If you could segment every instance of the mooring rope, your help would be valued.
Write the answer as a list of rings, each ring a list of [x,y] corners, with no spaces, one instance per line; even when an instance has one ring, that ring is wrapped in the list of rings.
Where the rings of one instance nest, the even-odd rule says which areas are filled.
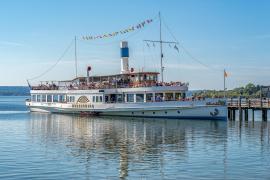
[[[164,20],[164,18],[162,18],[162,21],[168,31],[172,37],[178,44],[187,55],[194,61],[207,68],[208,69],[210,69],[216,71],[222,71],[219,69],[217,69],[210,66],[204,63],[194,56],[184,47],[182,43],[179,43],[178,39],[175,36],[167,25]]]
[[[60,57],[57,59],[57,61],[46,70],[37,76],[33,77],[34,78],[27,79],[27,81],[31,81],[37,79],[38,79],[46,74],[52,70],[62,59],[70,49],[74,43],[74,38],[71,42]]]

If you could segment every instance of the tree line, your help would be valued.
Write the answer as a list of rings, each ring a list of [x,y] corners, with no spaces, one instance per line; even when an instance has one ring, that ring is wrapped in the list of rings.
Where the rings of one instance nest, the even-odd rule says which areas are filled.
[[[236,98],[240,96],[248,98],[259,98],[261,94],[261,85],[255,85],[251,83],[248,83],[246,86],[242,87],[235,88],[231,90],[227,90],[225,93],[227,98]],[[214,98],[223,98],[224,96],[224,91],[222,90],[204,90],[194,93],[194,96],[197,97]]]

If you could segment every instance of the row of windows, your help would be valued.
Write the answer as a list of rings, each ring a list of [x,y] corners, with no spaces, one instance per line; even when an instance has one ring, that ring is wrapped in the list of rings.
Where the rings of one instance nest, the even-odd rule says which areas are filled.
[[[126,102],[142,102],[147,101],[145,102],[150,102],[157,101],[155,102],[165,101],[180,100],[180,99],[185,97],[185,94],[183,93],[174,93],[176,94],[170,93],[164,93],[166,94],[160,93],[154,93],[156,94],[150,93],[146,93],[145,95],[143,94],[114,94],[106,95],[105,98],[105,102],[115,103],[115,102],[119,103]]]
[[[136,102],[142,102],[147,101],[145,102],[155,101],[159,102],[160,101],[165,101],[178,100],[185,97],[185,93],[178,93],[172,94],[174,93],[164,93],[166,94],[160,93],[154,93],[156,94],[151,93],[147,93],[145,94],[114,94],[106,95],[105,98],[105,102],[108,103]],[[35,94],[31,96],[32,103],[33,102],[69,102],[74,103],[75,101],[75,96],[67,96],[63,94],[41,94],[43,95],[37,94]],[[92,102],[94,103],[98,103],[103,102],[103,96],[99,95],[97,96],[92,96]],[[88,101],[87,97],[86,100]]]
[[[34,102],[69,102],[74,103],[75,101],[75,96],[70,96],[55,94],[45,94],[39,95],[33,94],[31,97],[31,101]],[[92,102],[103,102],[103,96],[92,96]]]
[[[31,96],[31,101],[34,102],[65,102],[70,100],[69,97],[73,97],[71,102],[74,102],[75,101],[75,97],[73,96],[67,96],[68,98],[66,99],[66,95],[60,94],[46,94],[48,95],[44,94],[40,95],[41,94],[35,94]]]

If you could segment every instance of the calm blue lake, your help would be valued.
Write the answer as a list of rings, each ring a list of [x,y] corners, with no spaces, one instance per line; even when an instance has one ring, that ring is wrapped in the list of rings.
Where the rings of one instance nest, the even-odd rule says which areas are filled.
[[[24,105],[25,97],[0,97],[0,179],[270,179],[270,127],[268,122],[261,122],[259,113],[255,115],[256,120],[247,122],[230,121],[184,120],[144,119],[87,117],[53,114],[29,113]]]

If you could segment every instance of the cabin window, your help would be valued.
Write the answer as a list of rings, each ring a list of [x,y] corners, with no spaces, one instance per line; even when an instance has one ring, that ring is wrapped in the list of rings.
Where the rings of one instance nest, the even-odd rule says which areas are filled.
[[[146,96],[146,102],[153,102],[155,100],[153,98],[153,94],[151,93],[147,93]]]
[[[146,81],[147,79],[147,75],[145,73],[143,76],[143,80]]]
[[[46,102],[46,95],[42,95],[42,102]]]
[[[52,102],[52,95],[47,95],[47,102]]]
[[[165,93],[165,100],[168,101],[172,101],[173,99],[173,93]]]
[[[175,98],[176,100],[180,100],[181,98],[181,93],[175,93]]]
[[[95,101],[96,97],[97,96],[92,96],[92,102],[95,102],[96,100]]]
[[[186,98],[186,94],[184,93],[182,93],[182,98]]]
[[[127,102],[134,102],[134,94],[127,94]]]
[[[41,95],[37,95],[37,102],[41,102]]]
[[[163,101],[163,93],[156,93],[155,96],[155,101],[159,102],[162,101]]]
[[[116,97],[116,99],[118,103],[122,103],[123,101],[123,95],[121,94],[117,94]]]
[[[103,102],[103,96],[99,96],[100,103],[101,102]]]
[[[75,97],[74,96],[70,96],[70,102],[75,102]]]
[[[153,81],[157,81],[157,76],[155,75],[148,75],[147,78],[147,80]]]
[[[108,103],[109,101],[109,96],[106,95],[105,98],[105,102]]]
[[[73,96],[68,96],[67,98],[68,102],[75,102],[75,97]]]
[[[144,102],[144,94],[136,94],[136,102]]]
[[[99,102],[99,96],[96,96],[96,102]]]
[[[66,101],[65,96],[66,95],[59,95],[59,101],[61,102],[65,102]]]
[[[139,75],[136,75],[135,77],[135,81],[139,81],[140,79],[139,80]]]
[[[58,102],[58,95],[53,95],[53,102]]]
[[[36,102],[36,95],[32,95],[31,97],[31,101],[34,102]]]
[[[96,103],[97,102],[102,102],[103,100],[102,96],[95,96]]]

